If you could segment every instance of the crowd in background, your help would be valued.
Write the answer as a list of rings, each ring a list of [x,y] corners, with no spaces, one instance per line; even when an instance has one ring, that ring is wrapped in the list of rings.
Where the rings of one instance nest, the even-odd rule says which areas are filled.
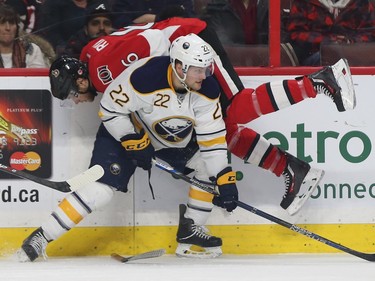
[[[48,67],[55,58],[63,54],[67,54],[78,58],[82,47],[93,38],[108,34],[117,29],[127,25],[152,22],[173,15],[188,17],[198,17],[204,20],[215,29],[225,47],[247,47],[249,55],[259,50],[253,47],[267,46],[269,33],[268,15],[269,7],[269,0],[165,0],[154,1],[146,0],[141,1],[119,0],[0,0],[0,67]],[[296,65],[316,66],[321,64],[321,47],[326,45],[349,46],[356,46],[360,43],[370,43],[375,41],[375,17],[374,0],[282,0],[281,43],[290,46],[297,61]]]

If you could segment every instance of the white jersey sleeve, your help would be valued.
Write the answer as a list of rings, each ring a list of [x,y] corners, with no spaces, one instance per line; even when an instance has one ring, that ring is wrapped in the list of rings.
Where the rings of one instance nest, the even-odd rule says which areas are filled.
[[[202,159],[206,164],[206,168],[209,176],[215,176],[228,165],[227,150],[227,145],[225,137],[226,132],[225,128],[225,124],[222,118],[222,113],[220,104],[218,99],[207,102],[205,97],[200,97],[201,101],[200,104],[194,104],[194,109],[196,118],[195,121],[195,129],[197,140],[200,150]]]
[[[143,59],[136,62],[129,67],[124,71],[115,79],[112,82],[107,88],[104,93],[100,103],[100,109],[99,113],[104,125],[109,132],[116,140],[120,141],[123,136],[137,132],[131,120],[130,115],[133,112],[141,110],[149,110],[152,106],[152,102],[150,104],[145,101],[141,100],[139,95],[132,89],[132,85],[129,81],[132,71],[149,59]]]

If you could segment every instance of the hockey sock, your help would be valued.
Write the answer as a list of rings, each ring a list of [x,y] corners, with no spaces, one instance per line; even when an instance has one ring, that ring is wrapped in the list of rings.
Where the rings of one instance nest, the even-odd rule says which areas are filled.
[[[88,186],[74,192],[65,197],[58,206],[56,210],[51,214],[49,218],[42,226],[45,235],[48,240],[55,240],[63,234],[68,231],[77,224],[90,213],[107,204],[113,196],[113,190],[106,185],[96,182]]]
[[[193,219],[194,223],[198,225],[204,225],[206,222],[212,210],[213,206],[212,201],[213,195],[198,188],[194,186],[190,186],[189,197],[187,207],[185,214],[185,218]]]
[[[296,94],[294,95],[294,99],[298,102],[304,99],[309,98],[315,98],[317,94],[316,90],[314,88],[312,80],[308,77],[307,76],[303,76],[295,79],[297,83],[291,81],[293,81],[294,80],[290,80],[289,85],[291,86],[289,86],[292,92],[299,93],[298,95]],[[296,87],[298,87],[298,90],[295,90]]]
[[[286,167],[287,163],[287,159],[285,153],[284,153],[278,148],[276,146],[270,145],[269,150],[262,164],[261,163],[261,167],[274,173],[277,177],[281,176],[282,173]]]
[[[227,129],[226,140],[228,145],[228,149],[235,155],[240,158],[245,160],[250,163],[258,166],[267,150],[270,144],[268,141],[259,134],[251,129],[250,128],[233,123],[229,123],[225,119],[226,125],[226,131]]]
[[[286,166],[286,155],[262,136],[249,128],[235,124],[230,124],[226,123],[227,134],[226,137],[229,149],[233,154],[249,163],[270,171],[279,177]]]
[[[316,97],[316,92],[311,81],[307,76],[303,76],[296,79],[276,81],[262,84],[255,89],[244,89],[233,98],[230,105],[227,110],[227,118],[229,123],[245,124],[263,115],[271,113],[290,106],[308,98],[312,98]]]

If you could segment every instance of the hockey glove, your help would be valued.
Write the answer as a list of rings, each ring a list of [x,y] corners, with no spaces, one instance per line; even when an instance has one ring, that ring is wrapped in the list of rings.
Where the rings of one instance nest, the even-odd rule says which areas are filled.
[[[214,205],[224,208],[229,212],[233,211],[237,206],[236,202],[233,201],[238,199],[238,191],[236,185],[236,174],[231,167],[227,167],[218,173],[216,183],[220,194],[214,197],[212,201]]]
[[[127,135],[121,138],[121,144],[125,149],[129,158],[132,159],[137,166],[142,168],[145,170],[150,170],[152,165],[152,159],[154,156],[154,148],[152,145],[147,133],[143,130],[139,133],[131,134]]]

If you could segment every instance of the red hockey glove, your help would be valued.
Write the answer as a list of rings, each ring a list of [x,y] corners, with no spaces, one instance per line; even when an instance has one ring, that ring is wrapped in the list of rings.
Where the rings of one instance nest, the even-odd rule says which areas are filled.
[[[137,166],[142,168],[145,170],[150,170],[152,166],[152,159],[154,156],[154,148],[151,143],[147,133],[143,130],[139,133],[131,134],[127,135],[121,138],[121,144],[125,149],[129,158],[132,159]]]
[[[233,201],[238,199],[238,191],[236,185],[236,174],[231,167],[227,167],[218,173],[216,183],[218,187],[220,195],[213,197],[213,204],[226,209],[229,212],[233,211],[237,206],[236,202]]]

